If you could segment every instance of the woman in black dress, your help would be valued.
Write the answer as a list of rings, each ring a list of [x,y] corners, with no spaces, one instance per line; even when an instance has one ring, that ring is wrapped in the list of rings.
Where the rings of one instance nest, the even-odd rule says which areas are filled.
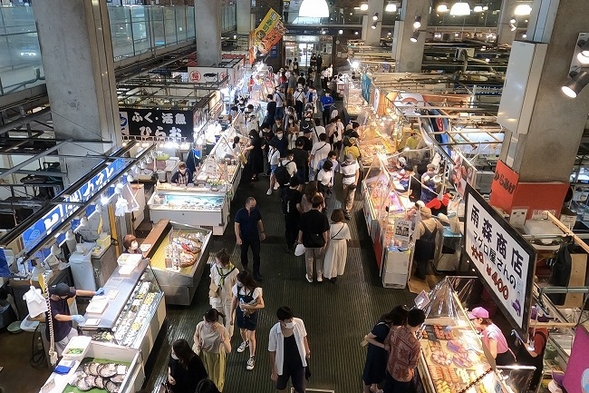
[[[404,306],[395,306],[389,313],[382,315],[379,321],[374,327],[371,332],[366,335],[365,339],[368,343],[368,350],[363,375],[364,389],[364,393],[382,393],[382,390],[379,390],[378,385],[384,380],[388,356],[388,352],[384,348],[384,342],[392,326],[401,326],[405,324],[408,312]]]
[[[168,385],[172,393],[194,393],[200,381],[207,378],[207,373],[201,360],[191,348],[185,339],[178,339],[173,344],[169,361],[168,376]]]
[[[258,131],[253,128],[249,133],[250,141],[250,145],[252,148],[249,153],[248,160],[248,178],[254,181],[258,179],[259,173],[263,172],[264,168],[263,159],[263,152],[262,147],[264,143],[260,137]]]

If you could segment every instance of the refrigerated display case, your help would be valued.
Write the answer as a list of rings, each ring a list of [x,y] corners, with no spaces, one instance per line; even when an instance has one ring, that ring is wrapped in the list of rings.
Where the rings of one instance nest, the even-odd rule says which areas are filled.
[[[209,245],[212,234],[210,230],[180,224],[164,220],[157,223],[141,246],[151,261],[151,266],[165,295],[167,304],[184,305],[190,305],[202,276],[204,268],[208,261]]]
[[[85,322],[79,326],[84,335],[91,336],[93,341],[107,342],[130,348],[139,349],[143,355],[142,362],[146,361],[166,316],[164,294],[147,259],[142,259],[134,269],[128,274],[124,271],[126,266],[119,266],[104,286],[105,296],[95,296],[86,309]]]
[[[525,391],[535,367],[518,366],[510,367],[494,367],[488,359],[493,359],[483,344],[478,333],[470,321],[452,286],[451,279],[447,278],[440,282],[428,295],[430,302],[425,308],[426,320],[420,334],[421,351],[418,367],[420,379],[426,393],[482,393],[501,392],[508,393]]]
[[[228,198],[224,195],[202,193],[202,194],[185,191],[169,191],[160,189],[152,195],[148,203],[151,221],[156,222],[167,219],[180,223],[188,225],[195,225],[209,229],[211,229],[214,235],[222,235],[229,221],[229,204]]]
[[[62,371],[59,373],[54,371],[40,390],[40,393],[53,393],[89,391],[93,393],[108,393],[112,392],[125,393],[134,393],[140,389],[145,379],[145,373],[143,365],[141,352],[137,349],[123,347],[116,345],[91,341],[82,359],[69,359],[65,356],[58,364],[57,371]]]

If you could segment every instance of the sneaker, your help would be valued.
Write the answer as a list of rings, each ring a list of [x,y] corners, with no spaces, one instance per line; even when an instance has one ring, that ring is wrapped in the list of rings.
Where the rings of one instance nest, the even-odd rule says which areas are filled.
[[[255,365],[255,356],[251,356],[248,360],[246,366],[246,370],[248,370],[250,371],[254,369]]]
[[[274,190],[278,190],[280,186],[278,185],[280,184],[276,184],[275,183]]]
[[[323,278],[322,275],[318,275],[317,280],[317,282],[323,282]]]
[[[247,347],[249,346],[249,342],[247,341],[243,341],[239,346],[237,349],[237,352],[240,353],[244,352]]]
[[[310,283],[312,283],[313,282],[313,278],[307,274],[305,276],[307,281]]]
[[[270,196],[271,194],[272,196],[272,190],[273,189],[269,188],[266,193],[266,195]]]

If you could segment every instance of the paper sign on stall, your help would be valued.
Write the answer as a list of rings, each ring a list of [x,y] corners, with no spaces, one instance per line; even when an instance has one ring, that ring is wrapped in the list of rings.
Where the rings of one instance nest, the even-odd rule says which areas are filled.
[[[394,237],[396,240],[408,242],[410,240],[411,232],[411,225],[412,225],[411,221],[405,220],[397,220],[395,221],[394,232]]]

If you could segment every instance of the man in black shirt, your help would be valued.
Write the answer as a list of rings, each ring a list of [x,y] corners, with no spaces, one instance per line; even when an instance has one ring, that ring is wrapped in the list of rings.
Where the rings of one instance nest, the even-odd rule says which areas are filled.
[[[296,165],[297,169],[296,177],[298,178],[300,182],[308,182],[309,153],[305,148],[304,150],[305,140],[309,139],[302,136],[296,140],[295,145],[295,149],[293,149],[293,159]]]
[[[300,218],[302,211],[301,202],[303,194],[300,191],[300,181],[296,176],[291,178],[289,184],[291,185],[285,191],[282,205],[285,222],[286,253],[290,253],[297,237]]]
[[[272,94],[267,94],[268,102],[266,108],[267,113],[266,114],[263,125],[264,126],[266,125],[270,127],[274,124],[274,120],[276,116],[276,109],[277,105]]]
[[[236,237],[236,244],[241,246],[241,262],[244,269],[248,267],[248,250],[251,246],[253,257],[253,275],[259,281],[263,280],[260,270],[260,242],[266,238],[261,215],[256,206],[257,202],[253,197],[248,197],[245,202],[245,207],[236,212],[234,228]]]
[[[270,140],[269,144],[277,149],[280,153],[280,157],[284,157],[286,156],[286,152],[288,148],[288,139],[284,137],[284,130],[281,128],[277,128],[279,129],[276,129],[274,137]]]
[[[306,278],[309,283],[313,283],[313,262],[315,262],[315,270],[318,282],[323,282],[323,259],[328,245],[330,225],[326,216],[321,212],[324,201],[322,195],[316,195],[311,199],[312,209],[308,212],[303,214],[300,219],[298,237],[298,243],[302,243],[305,247],[306,273]]]

